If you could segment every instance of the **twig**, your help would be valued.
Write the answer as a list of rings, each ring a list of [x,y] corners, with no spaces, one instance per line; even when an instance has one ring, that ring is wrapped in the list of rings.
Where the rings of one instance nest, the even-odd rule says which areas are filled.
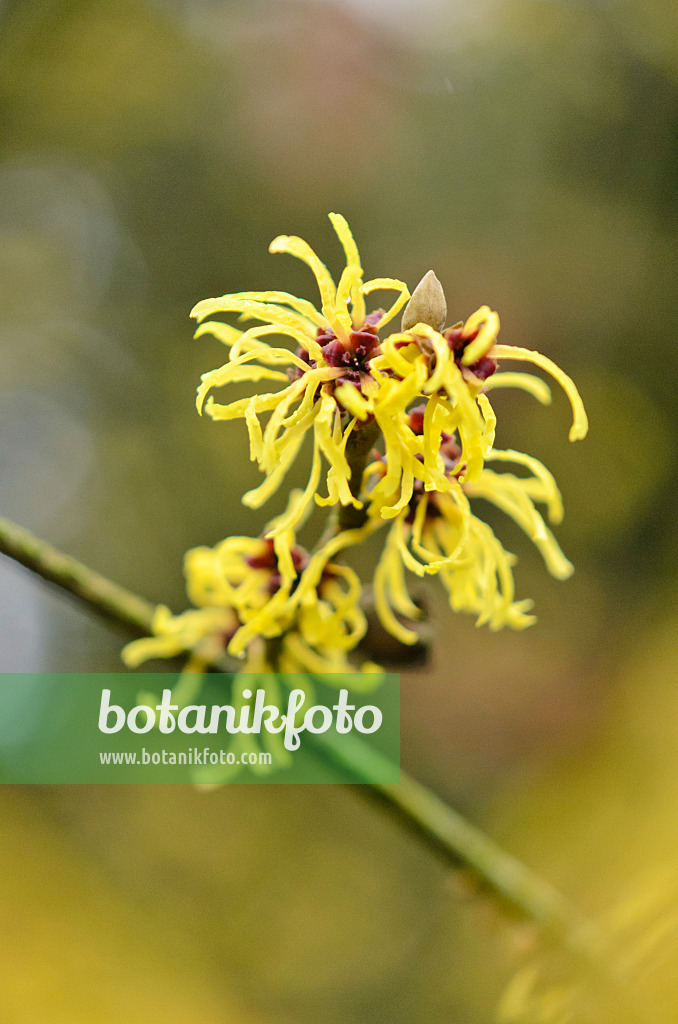
[[[520,914],[536,922],[568,948],[589,960],[596,959],[600,950],[599,940],[560,893],[507,853],[427,789],[402,771],[399,785],[373,784],[374,759],[381,756],[359,740],[347,746],[333,741],[327,735],[314,737],[327,758],[349,770],[355,780],[364,783],[371,794],[386,803],[399,820],[413,826],[427,846],[443,856],[448,863],[464,867],[476,877],[482,886]],[[0,551],[48,581],[75,596],[101,615],[130,627],[137,633],[145,635],[150,632],[154,606],[8,520],[0,519]],[[222,671],[233,671],[224,661],[215,661],[213,666]]]
[[[151,632],[154,605],[103,576],[9,520],[0,518],[0,551],[48,581],[76,596],[104,617],[131,627],[143,636]]]
[[[602,944],[592,925],[585,921],[561,893],[504,850],[433,793],[401,769],[399,784],[381,784],[368,781],[378,775],[383,756],[360,740],[351,736],[343,736],[340,743],[329,733],[311,737],[314,744],[322,748],[327,757],[353,774],[356,780],[368,784],[361,787],[369,796],[386,805],[399,821],[411,827],[424,843],[450,865],[470,871],[478,883],[478,887],[498,897],[507,908],[540,925],[558,941],[580,957],[587,959],[597,958],[602,952]]]

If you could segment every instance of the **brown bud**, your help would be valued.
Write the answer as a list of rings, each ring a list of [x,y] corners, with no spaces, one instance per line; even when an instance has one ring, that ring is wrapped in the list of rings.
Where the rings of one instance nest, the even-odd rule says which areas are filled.
[[[446,321],[447,309],[444,292],[441,284],[431,269],[424,276],[416,287],[409,301],[404,310],[401,323],[401,328],[404,333],[419,323],[424,323],[432,327],[438,332],[442,329]]]

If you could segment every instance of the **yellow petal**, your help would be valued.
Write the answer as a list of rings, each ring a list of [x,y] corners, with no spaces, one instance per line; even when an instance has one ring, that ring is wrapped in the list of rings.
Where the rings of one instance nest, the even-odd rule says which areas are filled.
[[[486,306],[481,306],[466,322],[462,330],[462,337],[467,338],[480,327],[477,337],[465,348],[461,361],[464,366],[470,366],[489,351],[495,343],[500,327],[499,315]]]
[[[361,286],[363,274],[358,249],[348,224],[342,214],[330,213],[329,218],[346,254],[346,270],[350,272],[351,280],[350,292],[352,303],[352,319],[354,327],[359,328],[363,323],[365,315],[365,304]]]
[[[573,422],[569,434],[569,441],[584,439],[588,431],[588,420],[584,406],[578,391],[572,379],[551,360],[538,352],[519,347],[504,345],[496,345],[492,351],[492,357],[499,359],[504,358],[530,362],[548,372],[561,386],[565,392],[571,404],[573,415]]]
[[[379,278],[366,282],[362,287],[363,296],[377,290],[395,290],[400,292],[399,296],[387,312],[381,317],[375,326],[379,329],[392,320],[408,301],[410,297],[410,293],[405,283],[396,279],[388,278]]]
[[[517,372],[496,372],[486,381],[485,390],[493,390],[499,388],[512,387],[523,390],[529,393],[543,405],[550,405],[552,400],[551,391],[547,383],[534,375]]]
[[[316,279],[321,297],[322,311],[332,329],[341,337],[346,337],[350,328],[350,321],[346,323],[346,317],[342,319],[336,309],[336,288],[333,280],[327,268],[314,251],[304,240],[296,236],[281,235],[274,239],[269,246],[270,253],[288,253],[305,262],[311,269]]]

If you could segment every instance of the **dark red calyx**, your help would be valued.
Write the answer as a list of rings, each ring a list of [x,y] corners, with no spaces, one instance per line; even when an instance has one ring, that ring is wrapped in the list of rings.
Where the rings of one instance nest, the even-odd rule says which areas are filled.
[[[348,342],[346,346],[336,339],[323,347],[323,358],[328,366],[343,368],[350,370],[360,370],[379,345],[379,339],[375,334],[369,331],[356,331],[350,333]]]
[[[291,549],[291,556],[293,565],[296,572],[298,573],[304,570],[308,564],[309,558],[307,552],[303,549],[299,547],[295,547]]]
[[[248,556],[245,560],[246,564],[252,568],[274,570],[278,569],[278,560],[274,545],[273,539],[269,538],[262,538],[261,542],[262,546],[262,551],[258,554]],[[304,569],[308,563],[308,554],[303,548],[296,546],[291,549],[291,556],[294,569],[298,572]]]
[[[455,360],[459,365],[463,353],[467,346],[477,337],[479,330],[474,331],[466,337],[462,337],[463,327],[456,327],[443,332],[450,348],[454,353]],[[481,357],[468,368],[479,380],[483,381],[489,378],[495,371],[497,367],[497,361],[486,355]]]
[[[299,577],[308,564],[309,557],[306,551],[298,546],[291,549],[291,556],[293,564],[297,577],[292,583],[291,592],[294,592],[299,582]],[[268,585],[268,590],[271,595],[275,594],[280,588],[282,581],[282,576],[276,563],[275,569],[272,573]]]
[[[260,569],[277,570],[278,561],[274,548],[274,541],[271,539],[262,539],[261,543],[263,548],[259,554],[247,556],[245,561],[248,566],[254,569]]]
[[[463,330],[460,326],[459,328],[452,328],[444,332],[444,336],[446,339],[451,350],[452,350],[456,353],[464,351],[463,350],[471,339],[469,338],[463,338]]]
[[[345,348],[341,342],[335,339],[323,348],[323,357],[327,366],[338,367],[351,367],[355,362],[355,354]]]
[[[497,361],[486,355],[469,366],[469,370],[481,381],[487,380],[497,369]]]
[[[245,560],[246,564],[254,569],[262,569],[271,572],[266,585],[267,591],[273,596],[280,588],[282,580],[273,539],[262,539],[262,550],[259,554],[248,556]],[[293,547],[290,553],[295,572],[299,575],[308,565],[309,557],[307,552],[302,547]],[[298,579],[294,581],[292,589],[297,585]]]
[[[336,335],[329,329],[318,328],[316,340],[321,347],[325,346],[336,340]]]
[[[315,360],[312,360],[307,350],[301,346],[296,349],[296,356],[304,362],[311,368],[316,368],[317,364]],[[296,381],[304,375],[305,371],[295,364],[287,369],[287,375],[290,381]]]
[[[349,348],[359,359],[363,360],[378,346],[379,340],[375,330],[362,329],[359,331],[352,331],[349,337]]]

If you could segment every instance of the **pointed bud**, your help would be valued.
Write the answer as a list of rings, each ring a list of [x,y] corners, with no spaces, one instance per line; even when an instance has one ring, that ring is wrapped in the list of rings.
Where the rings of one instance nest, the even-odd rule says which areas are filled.
[[[447,309],[444,292],[441,284],[432,269],[424,276],[415,289],[403,313],[401,325],[402,332],[406,332],[418,323],[424,323],[432,327],[438,332],[442,329],[446,321]]]

